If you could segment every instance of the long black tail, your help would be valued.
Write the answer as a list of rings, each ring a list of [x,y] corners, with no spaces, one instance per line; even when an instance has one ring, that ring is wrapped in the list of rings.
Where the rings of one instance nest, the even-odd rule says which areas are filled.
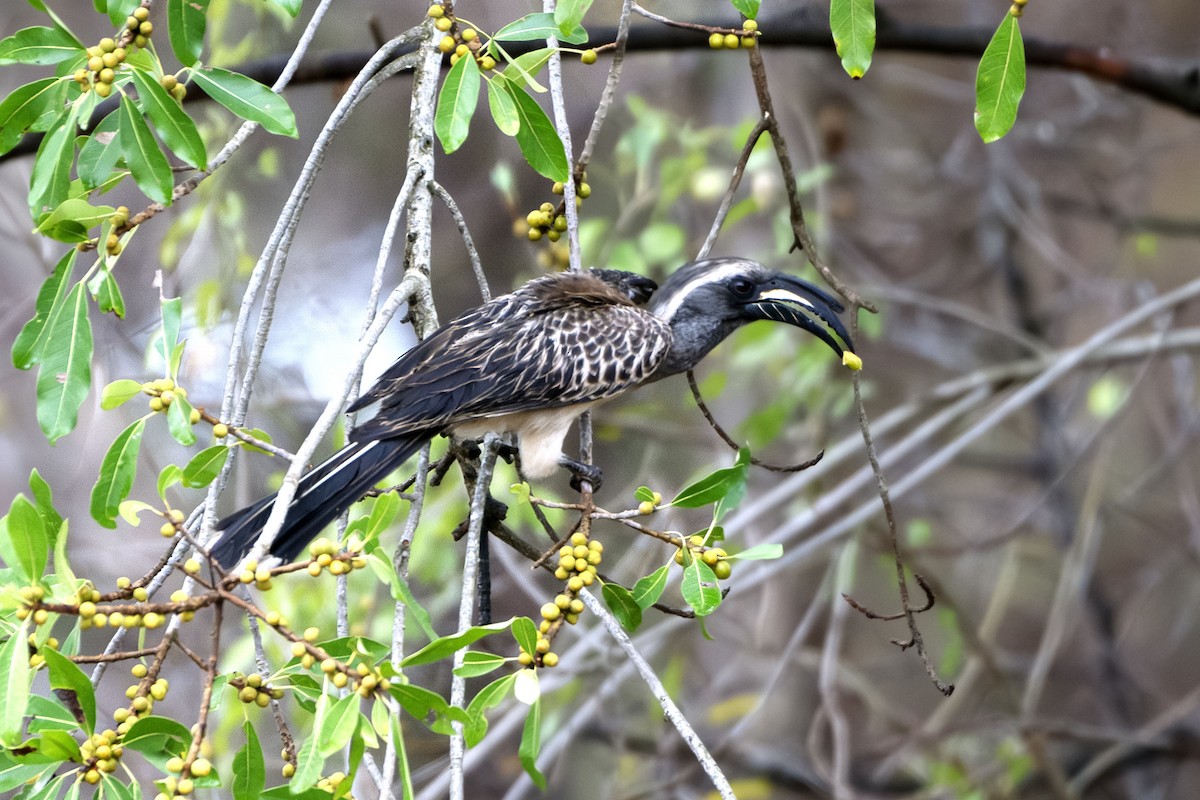
[[[351,443],[301,478],[296,495],[289,508],[282,528],[270,547],[269,553],[285,561],[293,561],[323,528],[343,513],[378,482],[417,452],[433,436],[432,432],[422,431],[395,438]],[[270,515],[276,496],[273,494],[226,517],[217,526],[222,532],[220,538],[211,548],[211,555],[226,569],[233,567],[255,544]]]

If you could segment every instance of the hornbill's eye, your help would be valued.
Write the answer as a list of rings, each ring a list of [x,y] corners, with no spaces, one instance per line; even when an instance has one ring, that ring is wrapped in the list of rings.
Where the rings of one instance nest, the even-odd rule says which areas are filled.
[[[744,277],[740,277],[732,280],[730,284],[731,291],[740,298],[744,298],[748,297],[753,293],[755,286],[754,282]]]

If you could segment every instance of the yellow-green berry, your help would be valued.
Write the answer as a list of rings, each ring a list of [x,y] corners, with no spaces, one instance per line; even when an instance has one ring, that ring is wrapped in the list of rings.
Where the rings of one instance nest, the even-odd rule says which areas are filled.
[[[719,49],[725,46],[725,38],[722,34],[714,32],[709,36],[709,46],[714,49]]]
[[[441,5],[436,4],[430,6],[427,11],[427,15],[432,18],[443,18],[445,14],[445,8]]]
[[[590,65],[596,63],[598,57],[597,52],[593,49],[587,49],[581,55],[581,62],[586,65]]]

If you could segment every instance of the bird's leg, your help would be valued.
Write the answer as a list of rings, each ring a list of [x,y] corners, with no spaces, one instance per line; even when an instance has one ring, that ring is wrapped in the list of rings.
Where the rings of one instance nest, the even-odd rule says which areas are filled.
[[[602,471],[598,466],[583,463],[562,455],[559,459],[559,464],[572,473],[570,484],[575,491],[581,491],[583,481],[587,481],[591,486],[593,491],[598,491],[602,483]]]

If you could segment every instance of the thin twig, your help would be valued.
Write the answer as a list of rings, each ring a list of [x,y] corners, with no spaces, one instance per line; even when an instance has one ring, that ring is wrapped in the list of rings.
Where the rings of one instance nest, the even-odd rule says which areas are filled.
[[[465,218],[453,197],[441,184],[432,180],[428,183],[430,188],[447,207],[455,221],[468,254],[469,259],[478,284],[483,302],[488,302],[492,296],[479,254],[476,248]]]
[[[705,419],[722,440],[731,448],[736,451],[741,447],[725,430],[715,418],[702,397],[693,370],[688,369],[686,375],[693,398]],[[823,450],[811,459],[791,465],[776,465],[762,460],[752,455],[749,462],[770,471],[787,473],[803,471],[818,464],[824,456]]]
[[[716,241],[727,216],[753,150],[759,139],[771,126],[766,116],[759,119],[748,136],[730,178],[729,184],[711,224],[709,232],[697,255],[697,261],[707,257]],[[694,394],[699,394],[693,389]]]

